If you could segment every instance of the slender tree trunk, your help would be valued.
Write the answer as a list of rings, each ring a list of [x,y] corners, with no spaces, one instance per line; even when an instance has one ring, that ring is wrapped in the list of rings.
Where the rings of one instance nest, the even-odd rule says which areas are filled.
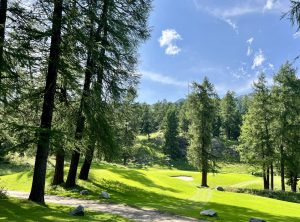
[[[62,6],[63,0],[55,0],[54,3],[53,19],[52,24],[52,31],[50,51],[48,69],[46,78],[46,82],[41,119],[40,128],[38,133],[38,137],[37,150],[35,162],[33,178],[31,190],[29,200],[40,203],[44,203],[45,182],[47,162],[49,149],[50,136],[50,132],[52,123],[52,119],[54,104],[54,100],[56,85],[58,66],[60,54],[61,34],[62,12],[63,8]]]
[[[98,68],[97,73],[97,84],[96,86],[99,93],[99,99],[101,99],[102,93],[102,84],[104,73],[104,65],[105,49],[107,42],[107,33],[108,29],[107,25],[107,16],[108,12],[109,0],[104,0],[103,4],[103,8],[100,20],[95,37],[96,42],[101,42],[102,48],[100,52],[100,68]],[[93,141],[91,146],[90,146],[86,152],[86,156],[79,175],[79,179],[86,180],[88,179],[88,177],[93,158],[94,151],[95,147],[95,141]],[[93,56],[92,60],[91,64],[91,68],[96,68],[92,66],[96,63],[93,60],[95,59]],[[103,35],[101,39],[101,31],[103,31]]]
[[[89,173],[92,162],[93,157],[94,153],[94,144],[89,147],[89,148],[86,152],[85,159],[83,164],[81,168],[80,174],[79,175],[79,179],[84,180],[88,180]]]
[[[291,191],[293,192],[297,192],[297,175],[292,173],[291,172],[292,177],[291,175]]]
[[[202,147],[202,177],[201,186],[204,187],[208,187],[207,181],[208,161],[207,153],[204,147]],[[204,142],[201,143],[204,144]]]
[[[85,119],[83,115],[83,108],[86,104],[86,100],[89,95],[91,82],[92,78],[92,72],[93,62],[91,58],[91,53],[89,53],[87,61],[86,69],[85,74],[85,80],[83,88],[83,94],[81,99],[80,106],[78,112],[78,116],[76,124],[76,129],[75,138],[78,142],[82,139],[84,128],[85,123]],[[72,153],[71,161],[69,170],[65,186],[67,188],[74,187],[76,184],[76,175],[80,157],[80,153],[78,148],[75,148]],[[93,36],[93,31],[91,31],[91,36]]]
[[[281,190],[284,191],[285,191],[285,168],[283,149],[283,145],[280,145],[280,167],[281,183]]]
[[[270,168],[268,165],[267,170],[267,174],[266,172],[267,179],[266,177],[267,183],[267,189],[270,189]]]
[[[271,175],[271,190],[274,190],[274,171],[273,164],[272,162],[270,167]]]
[[[0,90],[2,89],[2,73],[4,69],[4,50],[5,32],[6,19],[7,7],[7,0],[1,0],[0,5]],[[5,95],[5,93],[0,91],[0,103],[5,101],[5,98],[3,98],[2,93]]]
[[[264,163],[263,168],[263,177],[264,189],[268,189],[267,175],[265,165]]]
[[[56,159],[55,170],[53,178],[52,185],[59,185],[63,183],[64,183],[64,162],[65,154],[64,149],[60,148],[61,149],[57,149],[56,154]]]

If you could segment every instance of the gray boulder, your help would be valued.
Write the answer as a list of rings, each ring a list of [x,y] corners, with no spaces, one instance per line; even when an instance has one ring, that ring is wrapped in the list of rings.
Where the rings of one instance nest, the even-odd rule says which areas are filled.
[[[200,212],[201,215],[206,216],[214,217],[217,216],[217,212],[214,211],[214,210],[208,209],[210,210],[205,210]]]
[[[219,186],[218,187],[217,185],[216,190],[221,191],[225,191],[223,187]]]
[[[70,214],[70,215],[77,216],[84,216],[84,207],[80,205],[76,207]]]
[[[102,191],[100,197],[107,199],[111,198],[110,197],[109,193],[108,193],[104,191]]]
[[[87,190],[81,190],[80,193],[82,195],[86,195],[90,192]]]
[[[266,221],[261,219],[255,218],[250,218],[249,222],[266,222]]]

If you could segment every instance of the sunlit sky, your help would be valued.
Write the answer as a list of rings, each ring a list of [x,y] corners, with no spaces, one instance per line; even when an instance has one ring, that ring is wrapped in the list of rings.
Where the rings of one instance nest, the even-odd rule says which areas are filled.
[[[154,0],[152,13],[149,20],[149,24],[152,30],[150,39],[139,47],[140,61],[138,70],[141,75],[138,101],[152,103],[160,100],[175,101],[186,96],[188,92],[188,84],[194,81],[201,82],[206,75],[213,84],[219,95],[224,95],[227,90],[234,90],[238,96],[251,92],[251,85],[260,72],[265,72],[270,83],[272,76],[285,61],[293,61],[300,53],[300,34],[287,18],[281,19],[282,15],[289,10],[290,5],[289,0],[169,0]],[[294,64],[299,66],[298,59]]]

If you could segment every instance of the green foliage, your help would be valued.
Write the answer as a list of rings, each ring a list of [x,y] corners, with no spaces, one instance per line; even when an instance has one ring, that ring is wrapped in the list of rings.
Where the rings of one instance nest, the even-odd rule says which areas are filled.
[[[188,114],[191,124],[189,128],[190,144],[188,148],[188,158],[191,163],[203,171],[207,171],[213,168],[213,165],[208,163],[216,158],[211,154],[212,141],[212,130],[215,113],[216,108],[214,100],[216,96],[213,86],[208,80],[209,79],[205,78],[202,84],[193,83],[193,92],[189,96],[188,100],[189,104],[189,114]]]
[[[221,123],[223,132],[228,140],[232,139],[237,140],[238,136],[239,138],[241,121],[241,116],[237,108],[237,104],[234,92],[228,91],[224,97],[221,101],[220,106],[220,111]]]
[[[242,128],[240,140],[241,143],[240,146],[243,158],[250,162],[260,164],[263,166],[270,164],[272,161],[273,152],[272,148],[270,131],[272,118],[271,105],[271,99],[270,92],[266,85],[266,81],[265,76],[261,74],[257,83],[254,84],[254,93],[252,102],[248,112],[247,113],[244,118],[244,122]]]
[[[166,115],[165,120],[165,126],[164,139],[165,137],[164,150],[165,154],[167,154],[172,159],[177,159],[183,156],[180,152],[179,146],[178,135],[179,137],[178,128],[178,119],[176,110],[172,107],[170,107]]]

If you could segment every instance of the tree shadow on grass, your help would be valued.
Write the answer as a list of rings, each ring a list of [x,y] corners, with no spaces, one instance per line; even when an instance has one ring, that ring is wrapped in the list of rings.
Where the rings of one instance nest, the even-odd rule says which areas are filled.
[[[121,169],[113,167],[106,167],[105,169],[117,174],[121,176],[126,179],[131,180],[135,182],[137,182],[147,187],[152,187],[168,191],[176,193],[180,193],[180,191],[172,188],[158,185],[148,178],[147,177],[145,174],[137,170],[129,169],[131,170],[125,169]],[[92,175],[92,179],[96,177]]]
[[[100,182],[91,182],[94,186],[99,188],[99,190],[107,190],[111,195],[111,201],[138,207],[153,208],[163,212],[167,212],[180,215],[193,217],[195,218],[212,221],[224,221],[228,222],[249,221],[250,217],[261,218],[267,221],[282,222],[296,222],[300,221],[300,217],[278,216],[263,212],[243,207],[235,206],[228,204],[221,204],[213,202],[207,202],[209,203],[195,201],[173,197],[170,196],[147,191],[139,188],[133,187],[117,181],[111,181],[103,180]],[[214,209],[218,214],[218,218],[209,218],[200,216],[200,211],[206,209]],[[270,205],[270,210],[273,208]]]
[[[63,208],[57,205],[53,205],[50,207],[46,206],[42,206],[26,200],[8,199],[0,199],[0,221],[6,221],[15,222],[19,221],[23,222],[44,221],[42,222],[63,221],[67,221],[65,222],[74,221],[126,221],[115,215],[105,214],[98,212],[91,211],[87,211],[84,217],[80,217],[72,216],[69,214],[73,208],[64,206]]]

